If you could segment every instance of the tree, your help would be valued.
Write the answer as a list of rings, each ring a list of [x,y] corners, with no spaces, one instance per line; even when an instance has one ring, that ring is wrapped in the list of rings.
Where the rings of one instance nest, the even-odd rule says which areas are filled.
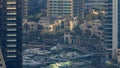
[[[83,40],[83,45],[87,46],[90,45],[91,41],[91,31],[87,29],[86,31],[85,29],[85,31],[82,38]]]
[[[30,27],[26,22],[23,27],[24,30],[27,31],[31,28]]]
[[[84,35],[88,40],[91,36],[91,31],[87,29],[86,31],[85,29]]]
[[[80,27],[79,26],[78,24],[77,26],[73,28],[73,33],[74,31],[73,35],[77,36],[81,36],[82,35],[82,31]]]
[[[28,15],[28,20],[31,21],[35,20],[34,19],[34,15],[30,15],[29,17]]]

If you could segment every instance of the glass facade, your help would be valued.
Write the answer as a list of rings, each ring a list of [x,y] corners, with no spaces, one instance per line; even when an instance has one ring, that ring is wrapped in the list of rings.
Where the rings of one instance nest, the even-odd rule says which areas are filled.
[[[21,12],[22,7],[21,4],[22,6],[21,0],[2,0],[2,5],[1,3],[2,8],[0,10],[0,14],[1,12],[0,17],[1,15],[0,26],[0,32],[1,36],[0,34],[1,38],[0,42],[1,44],[2,52],[6,66],[6,68],[22,68],[22,15],[21,17],[22,13],[21,15],[22,10]]]

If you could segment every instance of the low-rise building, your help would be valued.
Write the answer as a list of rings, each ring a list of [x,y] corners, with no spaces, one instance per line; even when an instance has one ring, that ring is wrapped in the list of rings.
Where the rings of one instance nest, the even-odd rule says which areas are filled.
[[[43,26],[44,29],[48,29],[48,27],[49,25],[54,23],[54,19],[55,20],[57,19],[54,17],[41,17],[38,23],[38,24]]]
[[[88,30],[90,30],[92,34],[95,34],[100,37],[104,37],[103,36],[102,23],[98,20],[94,21],[86,22],[80,25],[80,26],[83,31]]]
[[[70,30],[72,31],[74,27],[76,24],[77,23],[79,22],[77,22],[73,19],[72,19],[68,16],[58,16],[56,20],[55,19],[54,24],[50,24],[48,27],[48,31],[52,31],[55,32],[61,29]]]
[[[67,44],[72,44],[72,36],[70,32],[65,32],[64,35],[64,43]]]
[[[25,21],[23,24],[23,31],[26,32],[33,31],[37,30],[37,22],[30,21],[28,22]]]

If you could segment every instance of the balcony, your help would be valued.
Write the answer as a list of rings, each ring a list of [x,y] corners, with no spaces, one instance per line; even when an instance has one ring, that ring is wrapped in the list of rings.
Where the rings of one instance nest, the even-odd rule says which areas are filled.
[[[16,26],[16,24],[7,24],[7,26]]]
[[[16,4],[16,2],[14,1],[11,1],[7,2],[7,4]]]
[[[10,52],[8,53],[13,52],[11,53],[15,52],[16,52],[15,48],[14,50],[7,50],[7,52]]]
[[[13,36],[18,36],[15,34],[7,34],[8,37]]]
[[[8,55],[7,58],[16,58],[18,56],[14,55]]]
[[[7,47],[11,47],[12,48],[17,46],[15,45],[7,45]]]
[[[109,51],[112,51],[112,48],[108,48],[105,50]]]
[[[16,20],[16,18],[7,18],[7,20]]]
[[[7,10],[16,10],[16,7],[7,7]]]
[[[7,29],[7,31],[16,31],[16,29]]]
[[[112,28],[103,28],[106,29],[111,29],[112,31]]]
[[[7,15],[16,15],[16,13],[7,13]]]
[[[112,42],[112,40],[110,39],[105,39],[105,42]]]
[[[18,40],[14,39],[10,39],[12,40],[7,40],[7,42],[16,42]]]

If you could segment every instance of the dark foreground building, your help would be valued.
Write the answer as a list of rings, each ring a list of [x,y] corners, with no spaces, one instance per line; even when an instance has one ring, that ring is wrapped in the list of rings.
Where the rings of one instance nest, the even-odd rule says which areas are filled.
[[[0,0],[0,44],[2,51],[2,52],[4,59],[6,67],[7,68],[22,68],[22,17],[21,8],[22,10],[21,5],[22,5],[21,2],[23,0]]]

